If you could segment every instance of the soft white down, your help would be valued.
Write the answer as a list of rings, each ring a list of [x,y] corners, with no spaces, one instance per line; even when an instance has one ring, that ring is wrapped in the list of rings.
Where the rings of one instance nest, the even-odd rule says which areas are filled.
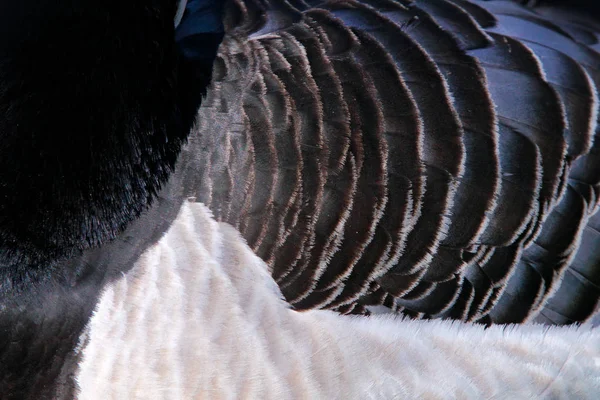
[[[349,399],[518,399],[533,398],[600,399],[600,330],[587,328],[528,326],[495,326],[486,330],[480,326],[442,321],[412,321],[393,316],[349,317],[326,311],[294,312],[284,301],[264,262],[255,255],[233,227],[215,221],[205,205],[186,202],[168,233],[139,259],[131,272],[105,290],[81,343],[82,359],[77,379],[81,399]]]

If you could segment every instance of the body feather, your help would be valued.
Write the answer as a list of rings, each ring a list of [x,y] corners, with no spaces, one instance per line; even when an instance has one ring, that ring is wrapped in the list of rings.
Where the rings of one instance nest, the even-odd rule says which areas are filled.
[[[598,324],[600,289],[600,142],[597,138],[600,77],[600,22],[545,0],[526,6],[515,1],[419,0],[198,0],[102,5],[82,0],[74,7],[55,8],[46,0],[30,12],[22,5],[0,4],[0,28],[17,34],[17,40],[0,39],[0,136],[0,267],[0,393],[5,399],[86,398],[191,398],[204,395],[280,397],[423,397],[598,397],[598,328],[522,326],[484,328],[477,323]],[[379,311],[417,319],[451,319],[459,321],[411,321],[399,316],[366,316]],[[66,157],[60,152],[70,141],[79,150]]]
[[[599,391],[600,335],[589,327],[495,326],[490,328],[447,321],[415,321],[396,316],[345,316],[329,310],[312,310],[302,313],[291,310],[265,264],[231,225],[216,222],[205,205],[190,202],[183,205],[179,214],[164,237],[140,257],[129,274],[108,287],[102,296],[88,327],[77,376],[79,399],[198,399],[202,398],[321,399],[459,398],[464,399],[497,398],[503,399],[524,398],[547,399],[562,398],[595,399]]]
[[[236,109],[227,108],[225,115],[245,115],[243,134],[248,145],[232,144],[230,132],[208,128],[200,133],[202,140],[228,142],[228,147],[211,147],[210,156],[217,163],[206,164],[211,186],[225,191],[227,181],[213,174],[219,170],[247,189],[216,198],[204,189],[197,198],[211,207],[217,219],[236,225],[258,254],[267,261],[285,297],[296,309],[327,308],[363,314],[366,306],[384,305],[410,315],[499,323],[533,320],[560,324],[585,321],[595,312],[600,294],[591,283],[600,272],[598,264],[586,268],[586,296],[575,296],[557,310],[548,303],[560,289],[565,276],[572,276],[572,262],[579,251],[588,221],[597,210],[598,164],[595,160],[598,109],[597,86],[598,54],[590,46],[595,34],[573,36],[560,26],[568,24],[588,33],[590,28],[565,15],[556,23],[549,12],[506,1],[466,2],[462,1],[362,2],[349,1],[278,3],[279,13],[245,14],[245,18],[267,18],[266,22],[243,20],[229,30],[220,52],[230,58],[240,43],[239,35],[250,38],[237,53],[257,64],[234,74],[239,86],[249,88]],[[265,97],[265,91],[251,88],[273,74],[280,82],[267,99],[284,98],[261,108],[247,109],[256,96]],[[252,122],[291,114],[300,124],[261,124],[258,132]],[[288,145],[289,136],[297,137],[300,146],[293,156],[278,147]],[[247,2],[232,2],[229,10],[276,6]],[[200,107],[199,120],[219,119],[217,110]],[[241,175],[243,155],[252,141],[252,162]],[[287,190],[277,189],[282,176],[291,176],[290,169],[296,172]],[[260,23],[279,28],[267,35],[252,33],[261,29]],[[294,218],[284,217],[293,192]],[[224,206],[224,202],[254,204],[245,208]],[[322,82],[323,74],[330,79],[326,87]],[[256,140],[270,145],[256,147]],[[330,97],[330,85],[338,96]],[[227,103],[228,97],[213,93]]]

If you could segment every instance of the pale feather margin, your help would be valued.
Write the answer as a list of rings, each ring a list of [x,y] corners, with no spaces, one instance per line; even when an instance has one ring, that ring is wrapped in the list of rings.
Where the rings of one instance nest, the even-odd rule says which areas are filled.
[[[174,25],[175,27],[179,26],[180,23],[182,19],[186,8],[187,2],[187,0],[178,0],[178,4],[175,17],[174,20]]]
[[[411,321],[392,316],[355,317],[338,315],[330,311],[294,312],[284,301],[264,262],[256,256],[232,227],[214,220],[209,210],[202,204],[186,202],[167,234],[138,260],[133,270],[105,291],[89,324],[77,378],[80,399],[179,399],[220,398],[283,399],[287,398],[332,399],[445,398],[475,399],[558,398],[597,399],[600,392],[600,329],[531,325],[484,328],[480,326],[442,321]]]

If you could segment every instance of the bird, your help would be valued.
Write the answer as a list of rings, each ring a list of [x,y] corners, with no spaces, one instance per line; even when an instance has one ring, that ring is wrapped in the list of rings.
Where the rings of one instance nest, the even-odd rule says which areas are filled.
[[[559,1],[459,0],[158,0],[120,2],[27,0],[0,3],[0,228],[0,392],[2,399],[243,398],[596,398],[600,392],[600,245],[600,144],[597,140],[600,76],[600,14],[582,2],[570,9]]]

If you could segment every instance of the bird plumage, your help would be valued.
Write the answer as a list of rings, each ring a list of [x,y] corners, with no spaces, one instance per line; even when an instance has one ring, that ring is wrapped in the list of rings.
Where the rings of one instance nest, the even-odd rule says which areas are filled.
[[[170,186],[163,187],[193,123],[200,100],[212,71],[212,59],[207,60],[212,45],[213,58],[219,42],[218,32],[203,42],[207,59],[188,61],[180,57],[174,38],[175,2],[170,0],[147,2],[59,1],[0,2],[0,23],[3,34],[0,42],[0,202],[0,397],[7,399],[72,398],[74,393],[73,371],[78,361],[73,352],[104,285],[129,270],[138,256],[151,244],[157,241],[174,218],[180,205],[179,196],[184,186],[178,176],[170,175]],[[152,202],[153,209],[141,215]]]
[[[534,321],[561,324],[587,320],[598,307],[600,267],[589,254],[578,258],[578,251],[597,254],[593,242],[599,177],[597,167],[598,70],[600,55],[591,47],[599,43],[593,26],[567,14],[554,18],[553,8],[530,9],[508,1],[469,2],[457,1],[376,2],[233,2],[230,11],[238,19],[223,43],[214,80],[198,117],[205,151],[202,185],[195,195],[215,212],[215,217],[237,227],[254,250],[269,263],[286,299],[298,309],[330,308],[346,313],[364,313],[368,306],[383,305],[412,316],[498,323]]]
[[[205,205],[187,201],[164,237],[138,259],[132,271],[104,291],[82,341],[81,360],[76,375],[80,400],[121,399],[275,399],[412,399],[435,398],[445,399],[518,398],[552,399],[559,398],[595,399],[599,391],[600,335],[588,327],[550,327],[539,325],[485,327],[444,321],[416,321],[389,315],[365,317],[340,315],[330,310],[311,310],[301,313],[290,309],[264,262],[254,254],[237,231],[228,224],[216,222]]]
[[[46,0],[31,11],[25,6],[2,4],[0,19],[19,39],[0,41],[1,121],[0,174],[1,301],[0,308],[0,390],[8,398],[72,397],[76,390],[73,372],[87,354],[82,334],[103,289],[124,274],[169,231],[187,198],[207,205],[217,221],[232,225],[266,266],[254,259],[253,268],[266,268],[294,311],[284,311],[301,320],[301,310],[327,308],[342,314],[366,314],[383,309],[419,318],[438,318],[487,323],[532,322],[563,324],[588,321],[597,313],[600,282],[599,214],[600,178],[597,133],[600,25],[592,18],[544,4],[532,9],[510,1],[422,0],[416,1],[188,0],[182,16],[179,1],[157,0],[149,4],[75,2],[61,9]],[[556,328],[551,335],[586,338],[592,344],[598,333]],[[446,331],[454,325],[432,322],[409,327]],[[533,328],[531,339],[545,342],[543,328]],[[463,326],[468,331],[485,338],[484,328]],[[202,278],[202,264],[188,267]],[[115,323],[95,318],[89,325]],[[398,319],[384,330],[405,323]]]

